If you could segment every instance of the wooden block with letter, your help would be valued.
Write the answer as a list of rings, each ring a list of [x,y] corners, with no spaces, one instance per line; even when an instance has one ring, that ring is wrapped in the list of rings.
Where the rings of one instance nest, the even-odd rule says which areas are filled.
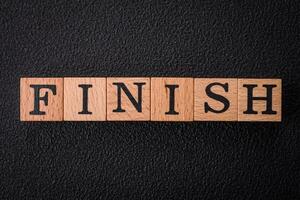
[[[63,78],[20,78],[20,121],[63,121]]]
[[[88,78],[83,77],[77,78],[64,78],[64,121],[106,121],[106,78],[98,78],[94,77]]]
[[[238,93],[237,84],[237,79],[221,78],[194,78],[194,121],[237,121],[237,91]]]
[[[281,92],[282,86],[281,79],[238,79],[238,121],[281,121],[281,100],[282,90]]]
[[[193,78],[173,78],[151,78],[151,121],[193,121]]]
[[[146,121],[150,120],[150,78],[140,77],[133,78],[107,78],[107,120],[114,121]]]

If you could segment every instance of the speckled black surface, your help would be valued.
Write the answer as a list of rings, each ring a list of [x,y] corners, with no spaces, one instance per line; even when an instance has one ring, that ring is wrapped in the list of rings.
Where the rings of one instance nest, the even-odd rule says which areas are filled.
[[[0,149],[0,199],[231,199],[299,199],[299,132],[300,127],[299,40],[299,1],[234,1],[230,2],[204,1],[199,2],[163,1],[152,2],[144,0],[138,1],[22,1],[0,0],[0,7],[0,112],[1,116]],[[34,123],[19,121],[19,79],[23,76],[178,76],[211,77],[274,77],[283,79],[283,123],[236,123],[214,122],[172,123],[142,122],[92,122]]]

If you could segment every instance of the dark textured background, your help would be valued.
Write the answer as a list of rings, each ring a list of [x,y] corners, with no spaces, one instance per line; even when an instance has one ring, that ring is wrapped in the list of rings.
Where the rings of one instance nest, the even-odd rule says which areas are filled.
[[[183,199],[299,199],[299,149],[300,110],[299,39],[299,1],[234,1],[230,2],[204,1],[199,2],[163,1],[68,1],[22,1],[0,0],[0,64],[1,68],[0,93],[1,132],[0,137],[0,199]],[[57,123],[19,122],[19,78],[23,76],[182,76],[205,77],[281,77],[283,81],[283,123],[238,123],[216,122],[171,123],[143,122],[69,122]]]

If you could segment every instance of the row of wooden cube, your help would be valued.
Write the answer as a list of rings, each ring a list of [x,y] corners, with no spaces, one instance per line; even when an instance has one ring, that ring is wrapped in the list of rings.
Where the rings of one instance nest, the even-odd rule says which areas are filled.
[[[113,77],[109,78],[89,77],[81,77],[75,78],[70,77],[66,78],[21,78],[20,83],[20,117],[21,121],[281,121],[281,79],[249,79],[227,78],[189,78],[167,77]],[[39,96],[41,97],[47,96],[47,101],[41,98],[38,106],[41,113],[34,113],[34,101],[37,101],[33,85],[54,85],[56,89],[55,94],[46,88],[41,88]],[[130,99],[123,89],[116,86],[116,83],[123,83],[137,102],[138,98],[138,83],[142,84],[141,98],[142,106],[140,112],[133,104],[133,99]],[[265,85],[273,85],[272,92],[272,109],[275,113],[263,113],[266,108],[267,101],[262,98],[267,96]],[[254,113],[249,114],[245,113],[249,102],[249,88],[244,87],[244,84],[253,85],[253,96],[258,97],[262,97],[252,101]],[[88,113],[79,113],[83,108],[83,88],[79,85],[89,85],[86,94]],[[118,92],[120,92],[121,98],[121,107],[117,113],[117,109],[118,103]],[[170,102],[171,86],[173,87],[174,102]],[[229,103],[225,111],[226,98]],[[210,94],[206,93],[209,85]],[[172,113],[167,112],[173,109]]]

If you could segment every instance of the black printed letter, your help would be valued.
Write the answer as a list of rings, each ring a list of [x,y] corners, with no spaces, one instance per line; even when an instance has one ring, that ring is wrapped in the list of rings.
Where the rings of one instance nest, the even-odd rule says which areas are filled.
[[[224,88],[225,92],[228,92],[228,83],[223,84],[219,83],[215,82],[217,83],[212,83],[207,86],[206,88],[206,92],[207,96],[220,102],[224,104],[224,105],[223,109],[219,110],[216,110],[210,107],[206,101],[205,104],[205,113],[207,113],[209,111],[215,113],[222,113],[226,111],[229,107],[230,106],[230,102],[225,97],[215,93],[211,91],[211,88],[214,86],[220,86]]]
[[[134,83],[134,85],[137,85],[138,89],[138,101],[134,98],[124,83],[114,83],[112,84],[117,86],[117,95],[118,103],[117,108],[112,111],[115,112],[126,112],[124,111],[126,110],[122,109],[121,96],[121,91],[123,90],[131,102],[138,112],[142,112],[142,86],[146,84],[147,83],[141,82],[143,83]]]
[[[276,87],[276,85],[263,85],[263,87],[265,87],[267,91],[267,96],[265,97],[253,97],[253,89],[258,86],[255,84],[246,84],[242,86],[245,87],[248,89],[248,97],[247,106],[247,110],[242,113],[247,114],[257,114],[258,112],[253,110],[253,101],[256,100],[261,100],[266,101],[266,110],[261,113],[263,114],[277,114],[277,112],[272,110],[272,89]]]
[[[93,87],[91,86],[93,85],[87,84],[79,84],[81,85],[77,85],[82,88],[83,92],[83,108],[81,112],[78,112],[78,114],[92,114],[92,112],[88,111],[88,89]]]
[[[165,112],[165,114],[174,115],[178,115],[179,113],[175,111],[175,89],[180,87],[178,86],[180,85],[165,85],[165,87],[169,89],[170,92],[169,95],[170,93],[169,98],[169,111],[167,112]]]
[[[34,110],[29,113],[32,115],[45,115],[46,113],[47,112],[40,111],[40,101],[44,101],[45,106],[49,105],[48,104],[48,92],[45,92],[45,96],[40,97],[40,91],[43,87],[44,88],[48,89],[52,91],[53,95],[56,95],[56,85],[30,85],[30,87],[34,89]]]

